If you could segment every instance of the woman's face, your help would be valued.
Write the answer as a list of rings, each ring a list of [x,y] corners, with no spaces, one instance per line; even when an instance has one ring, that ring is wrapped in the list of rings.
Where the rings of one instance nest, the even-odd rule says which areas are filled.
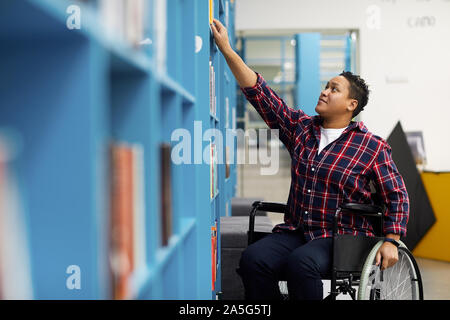
[[[327,84],[325,88],[321,93],[317,104],[315,109],[318,114],[325,118],[334,118],[342,116],[348,116],[349,112],[353,112],[357,104],[357,100],[353,99],[349,97],[349,90],[350,84],[346,78],[342,76],[338,76],[331,79]]]

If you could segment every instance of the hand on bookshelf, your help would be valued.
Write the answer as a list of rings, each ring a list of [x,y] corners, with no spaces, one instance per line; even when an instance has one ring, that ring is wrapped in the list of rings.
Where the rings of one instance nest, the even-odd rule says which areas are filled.
[[[228,33],[226,27],[218,20],[213,18],[213,22],[210,26],[214,36],[215,41],[219,49],[225,57],[230,53],[234,51],[233,50],[229,42]]]
[[[215,41],[219,49],[222,53],[226,61],[237,81],[240,87],[244,88],[254,86],[257,82],[257,76],[255,72],[248,67],[242,59],[233,49],[230,44],[227,30],[219,20],[213,18],[213,23],[210,25],[212,30]]]

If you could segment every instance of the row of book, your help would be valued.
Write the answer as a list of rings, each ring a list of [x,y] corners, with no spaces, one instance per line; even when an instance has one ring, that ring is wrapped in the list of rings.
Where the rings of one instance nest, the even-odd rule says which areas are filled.
[[[211,286],[213,293],[216,289],[217,271],[219,266],[218,255],[218,231],[217,220],[215,220],[215,224],[211,228],[211,273],[212,271]],[[218,156],[216,144],[210,141],[210,196],[212,200],[218,195]],[[215,117],[217,116],[217,107],[216,84],[216,75],[211,59],[209,62],[209,80],[210,114]],[[225,103],[225,127],[228,128],[229,124],[229,100],[226,96]],[[213,22],[214,12],[214,0],[209,0],[209,19],[211,24]],[[230,177],[230,168],[228,159],[229,157],[229,147],[226,147],[226,178]]]
[[[75,0],[94,9],[97,13],[100,27],[102,28],[106,36],[116,42],[124,42],[135,48],[140,49],[150,46],[153,47],[158,68],[163,72],[166,72],[167,36],[167,0],[155,0],[152,2],[145,0]],[[229,6],[234,0],[224,1],[224,22],[226,27],[228,27],[229,21]],[[212,23],[214,16],[214,0],[209,0],[209,22]],[[215,114],[214,110],[211,114]]]
[[[144,40],[145,32],[145,22],[147,19],[147,1],[143,0],[100,0],[100,16],[105,28],[111,37],[117,37],[133,46],[138,48]]]
[[[146,258],[145,185],[144,152],[142,145],[136,143],[132,144],[124,143],[113,143],[110,148],[111,168],[111,225],[110,260],[113,294],[114,299],[133,299],[130,285],[133,272],[139,268],[146,266]],[[171,169],[171,144],[162,144],[160,148],[160,161],[161,177],[160,181],[161,193],[161,216],[160,223],[161,237],[160,242],[162,246],[167,246],[172,233],[172,202]]]
[[[229,5],[230,3],[234,4],[234,0],[230,0],[229,2],[227,1],[225,1],[225,8],[223,8],[225,14],[224,19],[225,25],[228,29],[229,23]],[[213,23],[214,13],[215,8],[214,4],[214,0],[209,0],[209,20],[210,24]]]
[[[142,0],[76,0],[91,8],[97,12],[100,27],[102,28],[106,36],[114,41],[124,42],[135,48],[140,48],[144,45],[152,44],[152,40],[146,37],[146,31],[151,26],[149,25],[154,19],[148,15],[153,12],[149,6],[150,1]]]
[[[142,146],[138,144],[114,143],[111,147],[111,237],[110,260],[112,279],[113,295],[114,299],[125,299],[132,298],[130,283],[133,272],[140,266],[145,265],[146,257],[144,157]],[[124,42],[135,48],[141,48],[145,45],[154,45],[158,68],[164,72],[166,51],[167,13],[167,0],[155,0],[152,8],[148,8],[149,2],[145,0],[83,0],[97,9],[100,22],[105,31],[107,37]],[[173,225],[171,171],[171,144],[161,144],[160,149],[160,200],[161,204],[160,221],[161,246],[167,246],[173,231]],[[218,194],[218,161],[217,146],[211,142],[210,183],[211,200]],[[210,93],[210,114],[216,117],[217,111],[216,82],[216,74],[211,60],[210,63],[209,89]],[[212,254],[212,287],[214,291],[218,264],[217,257],[217,221],[212,228],[211,242]],[[214,16],[214,0],[209,0],[209,19],[211,24]],[[229,120],[229,101],[226,97],[225,119],[227,129]],[[229,163],[229,150],[226,149],[226,177],[230,176]],[[153,39],[147,38],[146,29],[154,29]],[[228,25],[228,0],[225,7],[226,15],[225,24]],[[150,22],[154,26],[147,26]]]
[[[219,266],[218,255],[218,231],[217,218],[214,224],[211,228],[211,270],[212,274],[211,285],[213,293],[216,289],[217,271]],[[218,195],[218,156],[216,144],[210,141],[210,196],[212,200]],[[210,115],[216,118],[217,114],[216,78],[214,66],[210,58],[209,65],[209,79]],[[225,148],[226,164],[225,176],[227,179],[230,175],[229,156],[230,156],[229,147]],[[227,96],[225,100],[225,128],[229,128],[229,100]],[[213,23],[214,13],[215,10],[214,5],[215,0],[209,0],[209,24]],[[229,19],[229,4],[226,0],[225,15],[225,26],[228,27]]]
[[[130,281],[134,271],[141,266],[145,266],[146,261],[145,212],[144,153],[141,144],[113,143],[110,150],[111,154],[111,235],[110,260],[112,279],[113,295],[114,299],[133,299],[130,285]],[[171,145],[167,143],[160,146],[160,161],[161,213],[160,217],[161,245],[168,246],[173,230],[171,159]],[[210,147],[211,162],[210,166],[211,199],[218,195],[218,179],[217,175],[218,161],[217,146],[211,142]],[[218,265],[217,254],[217,221],[211,230],[212,270],[212,285],[214,290]],[[229,177],[229,166],[226,166],[226,177]],[[228,158],[229,146],[226,152]]]

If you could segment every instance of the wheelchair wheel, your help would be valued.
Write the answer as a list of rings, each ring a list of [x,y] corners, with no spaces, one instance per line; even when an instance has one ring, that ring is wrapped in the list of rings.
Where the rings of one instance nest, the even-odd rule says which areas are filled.
[[[380,241],[373,247],[366,260],[361,275],[358,293],[358,300],[423,300],[423,289],[421,277],[416,261],[410,252],[402,242],[398,250],[398,261],[394,266],[382,271],[379,266],[375,266],[376,258],[376,253],[384,241]]]

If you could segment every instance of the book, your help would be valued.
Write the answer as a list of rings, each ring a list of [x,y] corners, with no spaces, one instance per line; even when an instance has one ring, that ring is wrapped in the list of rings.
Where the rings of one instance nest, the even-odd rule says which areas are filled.
[[[216,78],[215,73],[214,66],[212,66],[212,84],[213,104],[213,115],[216,116],[216,107],[217,103],[216,90]]]
[[[134,48],[139,49],[143,44],[147,44],[150,39],[145,39],[145,35],[147,15],[148,8],[145,0],[99,0],[98,5],[98,13],[101,27],[102,27],[107,38],[114,42],[122,42],[129,45]]]
[[[230,216],[229,211],[229,204],[228,200],[225,204],[225,216]]]
[[[225,177],[228,178],[230,177],[230,160],[231,162],[230,155],[230,147],[228,146],[227,145],[225,151],[226,149],[225,158],[226,156],[225,163]]]
[[[144,39],[144,20],[145,16],[146,8],[144,0],[129,0],[124,4],[126,5],[125,10],[126,15],[125,20],[126,25],[125,28],[126,41],[134,47],[139,49],[141,43]]]
[[[210,114],[212,114],[212,101],[211,103],[212,95],[212,72],[211,74],[212,62],[210,58],[209,63],[209,106]]]
[[[24,300],[33,299],[33,286],[31,274],[31,267],[30,263],[31,259],[28,238],[28,232],[21,200],[20,184],[16,174],[11,165],[17,155],[12,154],[14,148],[13,141],[6,137],[0,136],[0,299],[13,300]]]
[[[161,240],[162,246],[167,246],[170,238],[172,234],[172,194],[171,171],[171,145],[167,143],[163,143],[160,147],[160,157],[161,179]]]
[[[164,74],[167,70],[166,61],[167,57],[167,0],[155,0],[154,5],[154,13],[153,17],[154,23],[154,30],[156,45],[156,61],[157,71]]]
[[[210,59],[209,64],[209,102],[210,114],[213,114],[213,105],[212,101],[213,95],[212,83],[213,79],[212,72],[213,68],[212,66],[212,62]]]
[[[225,128],[228,129],[229,127],[229,116],[230,118],[229,111],[229,99],[227,96],[225,99]]]
[[[211,199],[213,199],[218,193],[218,163],[217,146],[213,143],[212,143],[210,139],[210,185]]]
[[[217,105],[216,91],[215,74],[214,67],[211,60],[209,62],[210,69],[209,76],[209,82],[210,102],[210,114],[214,116],[215,118],[216,114],[216,103]]]
[[[144,150],[142,145],[137,143],[132,144],[121,142],[113,142],[110,146],[111,190],[111,216],[110,263],[112,278],[113,298],[119,300],[132,298],[132,294],[130,284],[130,279],[132,274],[136,269],[145,265],[146,261],[145,213],[145,192],[144,169]]]
[[[209,0],[209,24],[212,24],[213,23],[214,13],[214,0]]]
[[[226,1],[225,6],[225,26],[228,30],[229,26],[229,3],[230,2]]]
[[[133,157],[131,148],[125,144],[113,144],[111,147],[111,167],[112,171],[111,196],[111,266],[113,278],[113,298],[119,300],[130,298],[129,278],[134,268],[134,249],[133,228],[134,224],[133,219],[134,214],[133,199]]]
[[[231,126],[232,130],[236,130],[236,109],[235,107],[231,109],[232,113]]]
[[[218,193],[218,158],[217,147],[214,143],[213,145],[213,163],[214,181],[214,198]]]
[[[215,288],[217,270],[217,221],[216,221],[214,226],[211,226],[211,255],[212,285],[212,289],[214,292]]]
[[[214,197],[214,164],[213,160],[214,156],[213,151],[213,146],[211,138],[210,141],[210,196],[212,200]]]
[[[102,27],[107,38],[108,38],[114,41],[125,41],[125,2],[122,0],[99,0],[99,19]]]

